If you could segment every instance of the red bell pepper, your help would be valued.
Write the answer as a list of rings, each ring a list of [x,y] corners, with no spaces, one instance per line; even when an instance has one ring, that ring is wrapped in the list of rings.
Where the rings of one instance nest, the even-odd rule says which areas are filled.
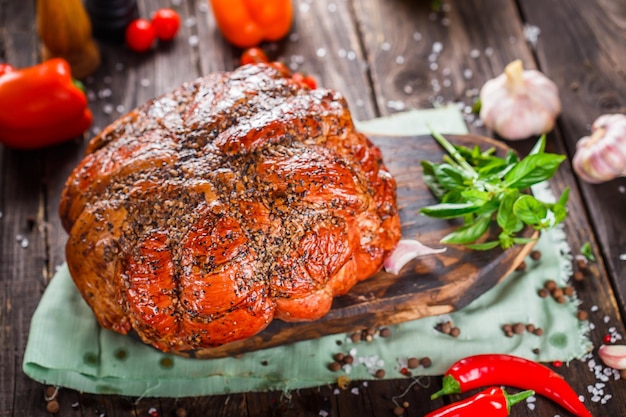
[[[224,37],[232,44],[241,48],[256,46],[263,41],[277,41],[285,36],[290,30],[293,18],[292,0],[210,0],[210,2],[217,25]]]
[[[8,147],[18,149],[36,149],[60,143],[81,136],[92,124],[93,116],[87,105],[87,99],[84,93],[73,81],[69,64],[64,59],[55,58],[34,66],[22,69],[15,69],[0,76],[0,142]]]

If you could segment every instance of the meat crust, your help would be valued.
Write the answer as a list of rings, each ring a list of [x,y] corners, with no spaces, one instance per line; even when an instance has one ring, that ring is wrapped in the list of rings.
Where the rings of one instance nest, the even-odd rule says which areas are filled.
[[[315,320],[327,314],[334,298],[347,292],[358,282],[376,273],[401,236],[394,180],[385,167],[379,150],[363,135],[355,131],[345,99],[335,91],[324,89],[309,90],[295,83],[265,64],[243,66],[232,72],[215,73],[186,84],[139,107],[104,129],[88,146],[85,157],[68,178],[61,197],[60,217],[69,236],[66,248],[67,263],[76,286],[94,312],[100,325],[121,333],[136,332],[143,341],[163,351],[185,351],[213,347],[249,337],[263,330],[274,318],[290,321]]]

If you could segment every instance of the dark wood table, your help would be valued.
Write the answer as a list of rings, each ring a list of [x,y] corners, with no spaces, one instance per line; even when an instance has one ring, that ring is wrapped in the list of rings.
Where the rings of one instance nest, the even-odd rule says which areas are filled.
[[[626,113],[626,2],[613,0],[444,0],[441,11],[432,11],[429,0],[295,0],[295,20],[291,36],[278,43],[266,46],[272,58],[281,59],[314,75],[320,84],[344,92],[355,118],[363,120],[407,109],[429,108],[436,104],[452,102],[462,107],[472,133],[489,135],[468,111],[482,83],[500,73],[507,63],[520,57],[528,67],[537,67],[558,84],[564,106],[555,130],[549,134],[549,150],[572,156],[578,139],[588,133],[590,125],[601,113]],[[63,262],[65,235],[56,212],[65,177],[83,156],[84,141],[76,141],[30,153],[0,147],[0,399],[0,416],[45,416],[44,386],[29,379],[21,369],[30,320],[55,267]],[[101,42],[102,64],[96,73],[85,81],[89,90],[101,93],[89,104],[95,115],[94,126],[101,128],[135,106],[178,85],[212,71],[235,68],[241,51],[228,45],[218,33],[206,0],[139,0],[140,11],[144,16],[162,6],[172,6],[181,13],[184,24],[176,40],[147,54],[134,54],[121,45]],[[152,407],[162,416],[171,416],[184,408],[188,416],[260,416],[269,415],[392,416],[393,397],[404,392],[411,382],[410,378],[370,382],[357,396],[345,390],[336,396],[333,385],[297,391],[287,397],[278,392],[250,393],[194,398],[162,399],[91,395],[62,389],[58,396],[61,416],[147,416]],[[589,241],[598,259],[583,282],[575,284],[583,305],[595,326],[590,336],[597,350],[611,325],[618,334],[624,334],[623,314],[626,303],[626,181],[622,178],[596,186],[580,182],[567,161],[551,183],[556,194],[571,186],[569,213],[565,226],[569,244],[574,252]],[[18,67],[34,65],[41,57],[35,22],[36,1],[0,0],[0,60]],[[593,415],[626,416],[626,382],[610,379],[601,390],[613,397],[605,403],[591,401],[588,388],[598,382],[588,363],[576,360],[557,369],[584,397]],[[404,415],[420,416],[437,407],[427,397],[440,386],[441,378],[432,378],[430,389],[411,389],[403,399],[411,403]],[[523,405],[513,408],[511,416],[566,416],[570,414],[540,396],[533,411]],[[508,143],[521,153],[527,152],[533,141]],[[18,235],[29,241],[26,249],[17,240]]]

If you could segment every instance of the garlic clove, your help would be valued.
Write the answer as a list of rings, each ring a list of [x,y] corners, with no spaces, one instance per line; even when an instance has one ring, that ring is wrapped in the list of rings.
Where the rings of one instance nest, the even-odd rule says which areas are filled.
[[[417,257],[444,252],[447,248],[434,249],[436,248],[431,248],[414,239],[401,239],[392,253],[387,258],[384,263],[384,269],[388,272],[397,275],[400,271],[408,262]]]
[[[606,366],[619,370],[626,369],[626,345],[603,345],[599,347],[598,353],[601,359]]]
[[[535,70],[523,70],[522,60],[516,60],[507,65],[503,74],[486,82],[480,92],[481,108],[480,117],[486,127],[492,130],[505,139],[518,140],[545,133],[553,129],[556,118],[561,111],[561,105],[557,85],[540,72]]]
[[[591,183],[601,183],[622,176],[626,176],[626,115],[618,114],[608,114],[600,116],[593,122],[591,135],[583,137],[577,142],[575,154],[572,161],[573,169],[582,180]]]

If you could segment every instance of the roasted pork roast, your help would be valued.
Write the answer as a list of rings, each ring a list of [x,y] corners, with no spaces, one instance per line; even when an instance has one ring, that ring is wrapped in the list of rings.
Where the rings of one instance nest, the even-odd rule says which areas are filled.
[[[66,259],[74,282],[102,326],[124,334],[134,331],[143,341],[163,351],[187,351],[218,346],[257,334],[275,318],[290,321],[317,320],[330,310],[333,298],[346,293],[358,282],[377,272],[400,238],[400,224],[396,202],[395,181],[385,167],[379,149],[355,129],[344,97],[329,89],[308,90],[266,64],[246,65],[232,72],[215,73],[186,84],[131,111],[91,139],[85,157],[68,178],[61,197],[60,216],[67,233]]]

